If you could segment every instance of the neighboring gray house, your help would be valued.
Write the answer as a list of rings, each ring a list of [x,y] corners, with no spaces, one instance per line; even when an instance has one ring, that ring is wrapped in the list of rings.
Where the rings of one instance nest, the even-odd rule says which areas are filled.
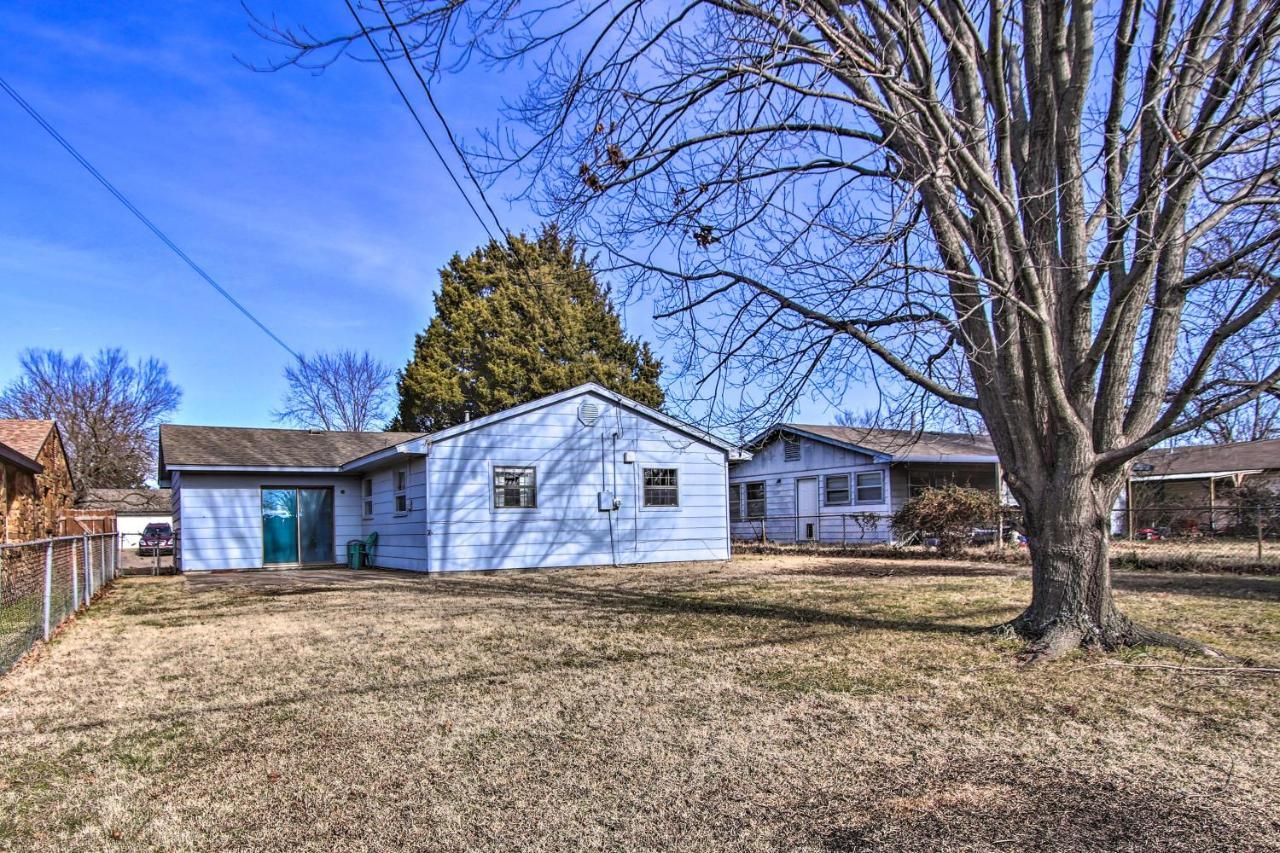
[[[166,425],[160,431],[160,477],[171,484],[179,566],[184,571],[254,568],[279,565],[331,564],[343,560],[347,541],[378,533],[373,562],[380,567],[422,571],[523,568],[729,558],[727,475],[730,458],[745,458],[733,445],[594,384],[588,384],[434,433],[358,433]]]
[[[1149,451],[1134,460],[1125,492],[1119,497],[1112,532],[1119,534],[1150,528],[1181,528],[1183,533],[1192,529],[1222,531],[1240,523],[1237,502],[1238,490],[1249,487],[1280,493],[1280,440],[1255,441],[1162,448]]]
[[[733,539],[768,539],[778,541],[888,541],[891,537],[889,515],[922,489],[950,483],[997,491],[1002,480],[999,463],[989,438],[984,435],[910,431],[782,423],[769,428],[746,445],[753,457],[731,466],[729,498]]]

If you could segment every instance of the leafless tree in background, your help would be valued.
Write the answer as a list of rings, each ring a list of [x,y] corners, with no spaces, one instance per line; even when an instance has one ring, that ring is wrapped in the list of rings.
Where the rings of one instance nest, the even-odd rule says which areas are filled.
[[[56,420],[62,430],[77,491],[98,487],[141,488],[155,473],[158,426],[178,409],[183,392],[170,380],[166,365],[152,357],[130,364],[126,351],[115,348],[100,350],[91,361],[80,355],[69,358],[60,351],[31,349],[21,355],[21,375],[0,393],[0,417]]]
[[[361,353],[350,350],[304,356],[285,368],[284,375],[288,386],[281,409],[272,413],[277,420],[301,427],[328,430],[361,431],[381,429],[387,421],[387,410],[392,398],[394,370],[367,352]]]
[[[477,164],[491,175],[521,174],[545,212],[604,248],[637,287],[649,288],[685,344],[691,396],[736,399],[738,416],[772,416],[806,390],[874,380],[901,394],[927,394],[982,415],[1025,516],[1033,567],[1032,602],[1008,627],[1028,639],[1030,657],[1054,657],[1083,644],[1114,648],[1142,642],[1204,648],[1136,624],[1114,606],[1109,570],[1109,514],[1133,459],[1147,449],[1254,402],[1280,380],[1280,361],[1270,359],[1240,383],[1215,382],[1228,342],[1257,329],[1280,295],[1278,35],[1280,0],[1117,0],[1113,3],[983,0],[820,0],[561,3],[557,0],[379,0],[364,3],[362,27],[328,35],[273,26],[262,31],[287,50],[280,64],[321,65],[364,47],[365,29],[390,61],[408,54],[433,78],[471,60],[513,75],[528,67],[542,71]]]

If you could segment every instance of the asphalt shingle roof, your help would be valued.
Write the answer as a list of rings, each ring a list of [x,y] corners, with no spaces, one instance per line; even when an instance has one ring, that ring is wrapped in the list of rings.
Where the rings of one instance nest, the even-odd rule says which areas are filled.
[[[88,490],[84,498],[77,502],[77,507],[87,509],[114,510],[119,513],[168,514],[171,510],[171,490],[166,488],[155,489],[143,488],[95,488]]]
[[[160,427],[160,455],[162,466],[189,465],[228,467],[305,467],[336,468],[347,462],[421,435],[409,432],[355,432],[176,425],[167,424]]]
[[[796,424],[781,424],[780,428],[806,432],[894,457],[911,456],[995,456],[994,448],[988,436],[962,433],[932,432],[854,427]]]
[[[1134,477],[1152,477],[1217,472],[1280,469],[1280,440],[1258,441],[1166,448],[1149,451],[1136,460],[1136,464],[1150,464],[1154,468],[1150,471],[1134,471]]]
[[[54,420],[8,419],[0,419],[0,442],[21,454],[33,460],[37,458],[54,425]]]

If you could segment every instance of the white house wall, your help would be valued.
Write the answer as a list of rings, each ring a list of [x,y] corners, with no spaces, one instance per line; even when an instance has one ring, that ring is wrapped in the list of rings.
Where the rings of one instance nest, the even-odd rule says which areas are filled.
[[[365,537],[376,532],[378,537],[373,552],[373,562],[376,567],[417,571],[427,571],[426,535],[425,458],[411,457],[399,463],[370,473],[373,484],[373,516],[361,517],[361,535]],[[407,511],[399,514],[395,510],[394,471],[407,468]],[[357,492],[363,488],[362,482],[357,481]],[[360,511],[363,515],[363,498],[361,492]]]
[[[897,495],[892,495],[888,463],[877,463],[872,456],[823,442],[801,437],[801,451],[799,461],[787,461],[784,457],[784,442],[778,437],[757,450],[750,460],[734,464],[730,470],[730,483],[738,485],[745,519],[745,483],[765,482],[766,520],[745,520],[731,524],[733,538],[739,540],[759,540],[762,533],[771,541],[795,541],[797,537],[797,480],[813,477],[818,479],[818,512],[816,518],[816,538],[823,542],[886,541],[891,537],[887,517],[891,511],[890,502]],[[882,471],[884,500],[877,503],[854,503],[855,474]],[[825,480],[828,475],[845,475],[850,477],[851,499],[849,504],[830,506],[825,505]],[[880,517],[874,522],[864,516],[870,513]]]
[[[729,558],[725,452],[592,394],[601,411],[593,426],[583,426],[576,413],[585,394],[433,443],[428,455],[430,569],[436,571],[541,567]],[[493,507],[492,468],[507,465],[536,467],[537,509],[498,509]],[[678,471],[679,507],[647,508],[641,506],[643,467],[675,467]],[[600,512],[596,495],[602,490],[613,492],[622,503],[618,512]],[[627,451],[635,452],[635,463],[623,461]]]
[[[183,572],[255,568],[263,566],[263,538],[261,492],[263,487],[334,487],[334,562],[344,561],[346,542],[363,535],[358,479],[333,475],[265,474],[208,474],[184,472],[173,481],[174,521],[180,532],[180,566]]]

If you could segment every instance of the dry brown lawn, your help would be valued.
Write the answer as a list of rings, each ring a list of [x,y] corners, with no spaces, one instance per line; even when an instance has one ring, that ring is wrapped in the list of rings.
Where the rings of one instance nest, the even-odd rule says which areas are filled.
[[[1262,850],[1280,846],[1280,680],[1263,675],[1209,674],[1132,666],[1183,661],[1162,653],[1075,658],[1026,669],[1015,662],[1016,645],[980,630],[1014,614],[1029,593],[1024,569],[1017,567],[768,555],[712,564],[433,577],[332,571],[125,579],[99,604],[0,682],[0,845],[18,849],[355,849]],[[1274,667],[1280,659],[1280,578],[1137,574],[1116,579],[1124,607],[1143,619]]]

